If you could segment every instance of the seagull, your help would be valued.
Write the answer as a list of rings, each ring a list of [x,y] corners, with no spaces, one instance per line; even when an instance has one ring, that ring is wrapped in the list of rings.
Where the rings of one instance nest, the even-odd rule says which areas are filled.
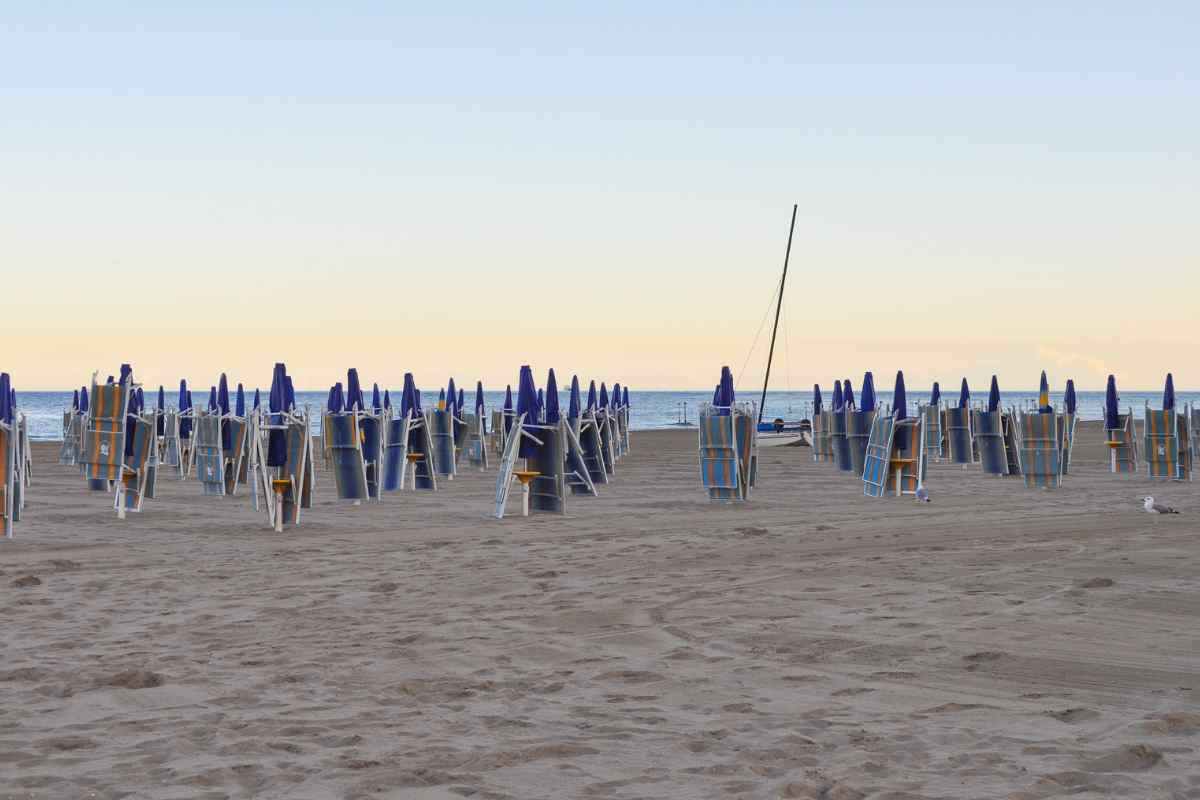
[[[1160,504],[1155,504],[1153,496],[1148,496],[1144,498],[1144,508],[1146,512],[1158,514],[1178,514],[1178,511],[1168,506]]]
[[[916,491],[916,498],[918,502],[922,502],[929,503],[931,500],[927,491],[924,486],[919,486]]]

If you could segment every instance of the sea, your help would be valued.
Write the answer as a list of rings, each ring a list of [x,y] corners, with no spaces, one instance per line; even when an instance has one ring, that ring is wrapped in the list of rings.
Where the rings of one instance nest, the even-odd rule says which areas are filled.
[[[712,399],[711,392],[693,391],[634,391],[629,392],[632,431],[694,427],[699,407]],[[59,391],[18,392],[18,408],[29,420],[31,439],[62,440],[62,412],[71,406],[72,393]],[[780,418],[790,421],[806,418],[811,414],[812,396],[810,392],[771,391],[767,393],[763,416],[764,421]],[[1077,407],[1081,420],[1098,420],[1103,418],[1104,392],[1077,392]],[[1138,411],[1147,403],[1156,408],[1161,407],[1162,391],[1131,392],[1123,390],[1120,400],[1122,411],[1130,407]],[[1022,407],[1037,402],[1036,391],[1002,392],[1002,405]],[[309,406],[314,413],[326,403],[327,392],[297,391],[297,404]],[[484,392],[487,409],[497,409],[503,405],[503,392]],[[1177,392],[1177,404],[1200,404],[1200,392]],[[911,413],[915,413],[916,403],[929,401],[928,392],[909,392],[907,396]],[[891,392],[876,392],[880,405],[891,406]],[[738,400],[760,401],[761,393],[739,393]],[[438,396],[438,389],[422,390],[423,403]],[[568,393],[560,392],[560,406],[565,413],[569,398]],[[1052,392],[1052,401],[1061,408],[1062,395]],[[167,392],[168,408],[175,405],[174,393]],[[156,398],[147,390],[147,404],[152,406]],[[194,399],[199,401],[202,393],[194,391]],[[398,399],[399,393],[394,391],[391,396]],[[468,392],[468,398],[473,400],[473,392]],[[943,394],[943,399],[953,399]]]

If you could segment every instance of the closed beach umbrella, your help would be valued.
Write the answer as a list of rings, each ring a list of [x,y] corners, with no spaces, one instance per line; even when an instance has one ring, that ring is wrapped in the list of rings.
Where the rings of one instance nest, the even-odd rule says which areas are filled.
[[[962,380],[960,391],[959,408],[969,408],[970,402],[970,393],[967,380],[964,376]]]
[[[218,400],[218,407],[223,415],[228,415],[231,409],[230,404],[229,391],[227,379],[225,373],[222,373],[219,378],[218,392],[217,396]]]
[[[446,394],[445,389],[439,389],[439,393],[438,402],[437,406],[438,410],[445,410],[448,408],[446,402]]]
[[[581,393],[577,375],[572,377],[568,410],[568,419],[576,419],[580,416],[581,408]]]
[[[873,374],[869,371],[864,374],[860,395],[860,410],[864,412],[871,412],[875,411],[877,404],[873,378]]]
[[[290,412],[295,411],[296,407],[294,384],[290,375],[285,375],[284,382],[286,410]]]
[[[358,373],[356,368],[350,368],[347,372],[347,379],[344,396],[346,409],[350,411],[361,411],[365,410],[365,399],[361,389]]]
[[[253,403],[252,405],[255,410],[259,409],[261,404],[260,391],[257,387],[254,392]]]
[[[287,384],[286,367],[282,362],[274,365],[271,387],[268,398],[268,409],[271,415],[270,422],[274,425],[282,425],[282,412],[286,410],[287,394]],[[286,462],[286,434],[284,430],[268,430],[267,465],[272,467],[283,466]]]
[[[930,405],[937,406],[940,404],[940,385],[936,380],[933,385],[931,394]]]
[[[1175,392],[1172,373],[1168,373],[1166,377],[1162,404],[1163,410],[1172,410],[1176,407],[1175,396]]]
[[[236,387],[234,414],[240,418],[246,416],[246,403],[245,392],[243,384],[239,382]]]
[[[79,398],[79,409],[81,413],[86,413],[89,409],[89,401],[88,392],[86,387],[81,387]]]
[[[187,387],[186,380],[181,379],[180,384],[178,403],[178,408],[181,413],[192,409],[191,400],[191,394]],[[193,427],[193,420],[188,417],[181,417],[179,424],[179,434],[181,439],[190,439],[190,435]]]
[[[401,401],[401,413],[403,417],[410,417],[417,416],[419,412],[419,402],[417,398],[417,391],[415,385],[415,381],[412,373],[405,373]]]
[[[448,382],[448,386],[446,392],[446,396],[447,404],[446,409],[452,413],[460,413],[457,407],[458,401],[458,394],[454,379],[451,377]]]
[[[385,389],[383,395],[383,408],[390,410],[392,406],[391,403],[389,390]]]
[[[327,403],[326,407],[328,411],[333,411],[335,404],[335,386],[331,386],[327,394]]]
[[[421,392],[419,388],[415,390],[415,395],[416,405],[415,410],[418,415],[422,414],[421,396]]]
[[[614,382],[612,394],[612,404],[614,408],[619,408],[621,405],[621,386],[618,382]]]
[[[505,397],[502,409],[503,411],[504,426],[506,433],[511,431],[512,425],[513,401],[511,385],[506,385]]]
[[[482,381],[477,381],[475,400],[475,412],[482,417],[485,412],[484,389],[483,391]]]
[[[718,384],[714,386],[714,391],[713,395],[712,404],[714,406],[718,405],[718,402],[720,394],[720,385]]]
[[[0,375],[0,422],[11,425],[14,418],[14,411],[12,407],[12,392],[10,374],[3,371]]]
[[[546,404],[544,414],[544,422],[548,425],[557,425],[560,420],[560,414],[557,385],[554,370],[550,369],[548,375],[545,391]]]
[[[73,391],[72,406],[72,410],[78,411],[79,407],[79,393],[78,389]]]
[[[622,405],[628,408],[630,403],[629,398],[628,387],[623,385],[622,390]]]
[[[1040,379],[1039,390],[1039,413],[1053,413],[1053,408],[1050,403],[1049,388],[1046,372],[1042,371]]]
[[[589,389],[587,397],[587,403],[585,408],[588,410],[594,410],[597,406],[597,388],[594,380],[590,380]],[[719,386],[714,392],[714,404],[716,404],[719,390]]]
[[[726,406],[732,406],[736,398],[733,378],[731,370],[727,365],[722,368],[721,383],[721,387],[724,403]]]
[[[609,399],[606,384],[602,381],[600,385],[599,396],[599,408],[603,409],[607,409],[609,405]],[[724,395],[724,382],[722,382],[722,395]]]
[[[1107,429],[1120,429],[1119,410],[1119,398],[1115,381],[1115,376],[1110,374],[1107,379],[1105,398],[1105,424]]]
[[[823,408],[822,396],[820,388],[818,384],[814,384],[813,389],[813,410],[814,416],[818,415],[822,412]]]
[[[1077,407],[1077,399],[1075,386],[1072,379],[1067,379],[1064,395],[1064,405],[1067,414],[1075,414]]]
[[[465,405],[465,389],[459,388],[457,397],[456,408],[459,414],[464,413]]]
[[[990,413],[998,411],[1000,407],[1000,392],[998,386],[998,380],[996,375],[993,375],[989,392],[987,410]]]
[[[843,407],[847,410],[854,410],[855,406],[855,399],[852,386],[850,379],[845,379],[843,382]]]
[[[217,388],[216,386],[210,386],[210,394],[208,402],[208,411],[219,411],[219,406]]]
[[[373,383],[372,392],[372,409],[377,414],[381,412],[383,407],[381,393],[377,382]]]
[[[161,384],[158,391],[157,400],[156,435],[161,436],[165,434],[165,417],[163,413],[165,410],[165,389]]]
[[[523,420],[525,424],[536,423],[537,419],[537,392],[530,365],[525,365],[520,368],[517,402],[517,418]],[[524,458],[537,454],[536,445],[523,436],[519,448],[519,455]]]
[[[904,379],[902,371],[898,371],[896,377],[895,386],[893,396],[893,415],[898,419],[905,419],[907,416],[907,405]]]
[[[342,384],[338,382],[331,388],[328,401],[328,410],[332,413],[341,413],[346,407],[346,401]]]
[[[842,411],[844,406],[844,400],[842,386],[840,380],[835,380],[831,401],[833,413],[838,413]]]
[[[180,382],[177,403],[178,410],[184,410],[187,402],[187,393],[188,391],[186,379],[181,379]]]
[[[130,364],[122,364],[120,368],[120,383],[124,383],[127,381],[132,382],[132,370]]]

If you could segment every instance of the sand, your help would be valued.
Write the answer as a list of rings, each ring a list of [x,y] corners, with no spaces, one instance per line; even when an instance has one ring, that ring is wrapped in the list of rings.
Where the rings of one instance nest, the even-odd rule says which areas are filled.
[[[566,518],[490,519],[494,475],[464,474],[434,495],[404,493],[376,506],[336,505],[327,477],[300,529],[275,535],[243,498],[203,498],[194,482],[161,481],[161,498],[123,523],[43,443],[35,446],[36,482],[17,540],[0,546],[0,798],[813,798],[1200,798],[1200,485],[1169,485],[1107,474],[1097,425],[1082,429],[1073,473],[1060,491],[1026,490],[1020,482],[943,464],[930,468],[931,504],[863,498],[860,484],[795,447],[762,450],[761,486],[746,507],[710,506],[697,482],[694,431],[641,433],[601,498],[572,500]],[[1147,493],[1184,511],[1174,518],[1145,514],[1140,498]]]

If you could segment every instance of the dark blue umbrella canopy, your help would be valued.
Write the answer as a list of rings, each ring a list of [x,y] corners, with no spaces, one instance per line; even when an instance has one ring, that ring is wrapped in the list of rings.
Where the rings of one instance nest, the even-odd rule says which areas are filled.
[[[383,408],[381,395],[378,383],[373,383],[372,394],[372,402],[371,407],[375,413],[379,413]]]
[[[132,370],[130,364],[122,364],[120,368],[120,383],[125,383],[127,380],[132,382]]]
[[[1162,404],[1163,410],[1171,410],[1175,408],[1176,404],[1175,392],[1172,373],[1168,373],[1166,377]]]
[[[246,417],[246,401],[244,388],[243,384],[239,382],[236,387],[235,398],[235,405],[234,412],[237,417]]]
[[[465,405],[465,389],[459,388],[457,397],[456,408],[459,414],[464,413]]]
[[[391,409],[392,407],[389,390],[385,389],[383,395],[383,408],[387,409]]]
[[[877,403],[872,372],[868,371],[864,375],[863,381],[860,394],[860,411],[867,412],[872,412],[876,410]]]
[[[332,411],[335,404],[335,386],[331,386],[327,394],[327,404],[326,406],[327,410]]]
[[[180,379],[179,390],[177,405],[180,410],[184,410],[187,406],[187,393],[188,391],[186,379]]]
[[[1111,429],[1118,429],[1120,426],[1119,413],[1119,398],[1115,381],[1115,376],[1110,374],[1107,379],[1105,398],[1105,420],[1106,428]]]
[[[143,388],[139,387],[133,394],[136,405],[133,413],[141,413],[145,409],[144,392]]]
[[[614,382],[612,394],[612,405],[615,407],[621,407],[622,388],[619,382]]]
[[[217,392],[217,400],[218,406],[222,414],[226,415],[230,413],[230,403],[228,383],[225,372],[220,374]]]
[[[446,393],[446,410],[453,412],[458,413],[458,394],[454,379],[451,377],[448,382]]]
[[[296,407],[295,394],[293,382],[290,375],[285,375],[285,380],[284,384],[285,390],[285,399],[286,409],[289,411],[294,411]]]
[[[832,409],[835,413],[842,412],[844,405],[844,400],[842,386],[840,380],[835,380],[831,401]]]
[[[161,384],[158,390],[157,401],[157,410],[161,411],[165,409],[166,404],[165,395],[165,389]]]
[[[843,404],[846,410],[855,410],[855,397],[850,379],[846,378],[843,382]]]
[[[417,391],[415,385],[415,381],[412,373],[405,373],[401,401],[401,414],[405,417],[417,416],[419,413],[419,402],[417,398]]]
[[[603,409],[607,409],[609,405],[609,399],[606,384],[602,381],[600,385],[599,396],[599,408]]]
[[[580,416],[581,408],[581,395],[579,383],[577,375],[572,377],[568,410],[568,419],[576,419]]]
[[[1075,386],[1072,379],[1067,379],[1064,395],[1064,405],[1067,414],[1075,414],[1077,407],[1077,399]]]
[[[268,401],[268,408],[271,413],[276,414],[284,411],[286,402],[286,368],[284,363],[275,363]]]
[[[506,433],[511,430],[512,424],[513,401],[512,394],[511,385],[506,385],[505,399],[503,406],[503,414],[504,425]]]
[[[416,405],[415,410],[418,415],[422,414],[421,396],[421,392],[419,389],[415,389],[415,395]]]
[[[72,410],[79,410],[79,393],[78,389],[73,391],[72,406]]]
[[[219,404],[217,392],[217,387],[213,386],[210,389],[210,394],[208,402],[208,411],[215,411],[219,410]]]
[[[998,411],[1000,407],[1000,394],[997,376],[993,374],[989,391],[987,410],[989,413]]]
[[[893,415],[898,419],[905,419],[907,416],[907,403],[904,379],[902,371],[898,371],[896,377],[895,386],[893,396]]]
[[[517,400],[517,412],[518,418],[525,414],[525,424],[537,422],[537,391],[530,366],[526,365],[521,367],[519,377]]]
[[[544,422],[548,425],[556,425],[560,420],[560,413],[558,397],[558,389],[554,370],[550,369],[548,374],[547,383],[545,389],[545,403]]]
[[[88,392],[86,387],[82,387],[80,391],[79,404],[79,411],[86,413],[89,409],[89,401]]]
[[[261,404],[260,391],[257,387],[254,392],[253,403],[253,409],[259,409]]]
[[[967,380],[964,376],[962,380],[960,391],[959,408],[969,408],[970,404],[970,393]]]
[[[330,391],[328,403],[328,408],[331,413],[340,413],[346,409],[346,402],[342,384],[339,382],[334,384]]]
[[[714,386],[714,390],[712,402],[712,406],[717,406],[720,396],[720,385],[718,384]]]
[[[819,415],[823,409],[823,404],[821,391],[818,384],[814,384],[813,389],[813,411],[814,415]]]
[[[5,371],[0,374],[0,421],[10,425],[14,422],[14,411],[12,407],[12,392],[10,375]]]
[[[940,404],[941,395],[939,382],[934,381],[931,393],[930,405],[936,406]]]
[[[597,406],[598,402],[597,397],[597,388],[594,380],[591,380],[589,386],[586,409],[589,410],[594,410]],[[714,394],[714,404],[716,404],[716,394]]]
[[[345,387],[344,400],[346,409],[352,411],[356,410],[361,411],[366,409],[364,394],[362,392],[358,373],[356,368],[349,368],[347,372],[347,381]]]
[[[107,376],[106,384],[114,384],[115,380],[114,376],[110,374],[110,375]]]
[[[1039,386],[1039,413],[1053,413],[1053,408],[1050,403],[1049,392],[1049,386],[1046,372],[1042,370]]]
[[[725,406],[732,406],[735,401],[735,393],[734,382],[731,370],[727,365],[722,368],[721,381],[721,389]]]
[[[539,388],[537,392],[537,419],[541,420],[543,415],[543,411],[545,407],[545,396],[543,388]]]
[[[485,412],[484,390],[481,381],[477,381],[475,396],[475,403],[474,405],[476,413],[482,416]]]
[[[622,386],[622,405],[629,408],[629,395],[627,386]]]

